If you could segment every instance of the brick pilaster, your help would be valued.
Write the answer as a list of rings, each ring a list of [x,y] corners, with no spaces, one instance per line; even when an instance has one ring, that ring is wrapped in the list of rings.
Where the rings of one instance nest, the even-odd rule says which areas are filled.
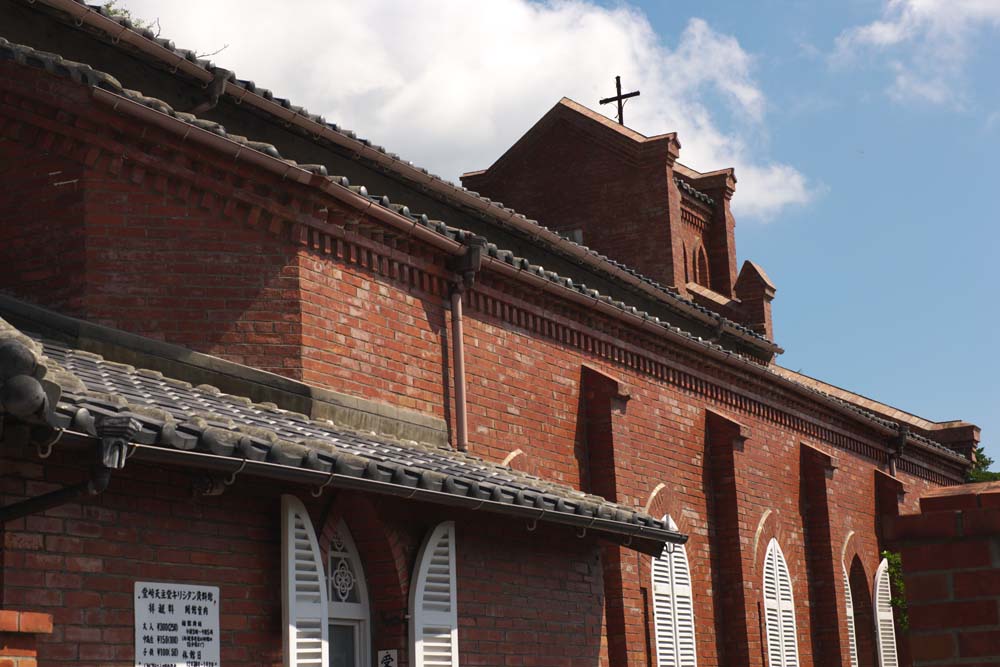
[[[739,483],[737,469],[737,457],[741,457],[749,430],[722,414],[709,410],[706,415],[707,449],[706,458],[710,467],[711,499],[709,509],[716,532],[716,539],[712,549],[713,569],[716,573],[714,588],[718,591],[717,600],[720,631],[717,635],[720,663],[734,667],[743,667],[751,664],[752,654],[749,644],[750,630],[746,605],[744,562],[745,558],[740,527]]]
[[[834,553],[829,502],[829,486],[835,473],[832,458],[823,451],[802,443],[800,447],[800,479],[805,530],[808,575],[811,591],[811,603],[808,608],[811,615],[813,654],[816,667],[845,667],[846,651],[846,624],[843,611],[845,606],[843,591],[838,597],[838,581],[842,580],[840,557]]]

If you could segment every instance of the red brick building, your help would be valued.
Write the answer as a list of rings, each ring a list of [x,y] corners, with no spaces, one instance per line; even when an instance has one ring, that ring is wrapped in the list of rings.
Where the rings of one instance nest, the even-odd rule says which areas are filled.
[[[568,100],[561,101],[493,166],[454,185],[128,22],[71,0],[1,0],[0,5],[0,318],[0,411],[3,461],[2,660],[44,664],[407,665],[872,665],[894,659],[892,619],[877,609],[884,516],[915,511],[921,494],[964,481],[979,429],[964,422],[935,423],[779,367],[770,314],[776,287],[752,261],[736,272],[732,169],[703,174],[681,165],[677,136],[644,137]],[[189,595],[196,600],[177,631],[170,623]]]

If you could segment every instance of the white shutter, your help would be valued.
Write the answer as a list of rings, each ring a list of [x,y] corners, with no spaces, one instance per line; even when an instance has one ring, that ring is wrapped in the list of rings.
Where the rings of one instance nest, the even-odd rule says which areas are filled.
[[[876,630],[879,658],[881,667],[899,667],[895,638],[894,617],[891,602],[891,588],[887,560],[883,558],[876,572],[874,590],[875,588],[874,599]]]
[[[311,520],[302,502],[293,496],[282,495],[282,602],[284,663],[285,667],[325,667],[328,663],[328,607],[327,584],[323,569],[322,558]]]
[[[656,645],[657,667],[696,667],[695,626],[692,587],[689,565],[685,545],[667,545],[663,553],[652,561],[652,577],[655,639]],[[668,515],[664,520],[671,530],[677,530],[676,525]]]
[[[410,602],[411,624],[411,645],[413,649],[414,667],[458,667],[457,591],[455,565],[455,537],[454,522],[444,522],[433,529],[422,546],[417,560],[416,575],[411,588]]]
[[[845,608],[848,634],[850,663],[851,667],[858,667],[858,655],[855,628],[853,601],[849,578],[845,565],[842,564],[842,568],[845,596],[846,610]]]
[[[798,667],[799,662],[793,589],[788,569],[782,552],[776,540],[772,538],[768,546],[765,556],[763,583],[766,640],[768,653],[768,663],[770,667]]]

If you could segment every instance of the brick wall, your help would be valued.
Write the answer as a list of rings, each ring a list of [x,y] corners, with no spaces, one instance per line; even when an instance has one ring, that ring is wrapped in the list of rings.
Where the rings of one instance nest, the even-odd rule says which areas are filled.
[[[597,664],[602,639],[603,589],[598,546],[592,536],[578,539],[572,529],[541,524],[531,532],[526,522],[347,492],[330,492],[314,501],[307,490],[243,476],[221,496],[199,496],[192,491],[200,476],[181,469],[129,463],[100,497],[72,503],[7,524],[4,540],[3,593],[0,608],[51,614],[51,635],[38,636],[38,664],[122,667],[133,664],[133,582],[158,581],[220,586],[221,661],[234,667],[281,664],[280,494],[286,491],[307,500],[318,534],[329,539],[331,526],[343,516],[354,537],[368,577],[374,650],[395,648],[406,661],[408,585],[422,538],[438,521],[455,520],[461,662],[468,665],[493,665],[501,655],[512,664],[566,665]],[[8,472],[0,487],[3,505],[78,481],[87,473],[72,454],[57,450],[43,465],[31,456],[3,459]],[[6,641],[11,650],[26,647],[24,640]],[[4,639],[6,614],[0,611],[0,639]],[[0,666],[7,655],[0,646]]]
[[[680,239],[671,237],[671,218],[680,216],[679,196],[672,180],[670,141],[658,141],[655,151],[635,148],[636,140],[557,106],[528,135],[487,171],[462,178],[465,186],[512,207],[558,231],[582,230],[582,243],[619,261],[625,262],[662,284],[683,286],[683,264]]]
[[[87,236],[85,274],[88,287],[83,300],[83,318],[156,339],[166,340],[250,366],[300,379],[302,375],[300,302],[298,296],[298,272],[294,250],[259,228],[234,224],[199,204],[171,193],[169,182],[164,193],[131,177],[90,171],[84,179],[85,223]]]
[[[1000,483],[991,482],[947,489],[928,493],[920,499],[920,513],[891,518],[886,525],[887,537],[901,556],[909,610],[910,626],[909,636],[898,639],[908,643],[915,667],[963,665],[994,665],[1000,662]]]
[[[0,284],[4,289],[24,295],[36,301],[73,312],[81,312],[84,289],[84,250],[86,238],[83,222],[84,203],[81,166],[60,156],[28,149],[10,138],[11,134],[23,132],[7,124],[2,130],[4,140],[0,140],[0,178],[4,184],[4,196],[0,196],[0,240],[4,261],[0,263]]]

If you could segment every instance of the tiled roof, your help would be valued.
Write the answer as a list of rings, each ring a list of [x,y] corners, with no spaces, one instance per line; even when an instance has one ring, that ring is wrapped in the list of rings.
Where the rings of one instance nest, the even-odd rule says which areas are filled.
[[[0,318],[0,416],[8,412],[24,418],[23,411],[3,402],[15,393],[3,389],[15,377],[33,376],[55,384],[62,393],[48,415],[50,426],[97,437],[97,425],[103,417],[129,415],[142,425],[133,443],[184,452],[192,452],[334,474],[342,478],[360,478],[406,489],[415,489],[513,507],[537,509],[539,519],[554,520],[611,532],[635,533],[646,539],[682,542],[684,538],[646,514],[580,491],[449,449],[354,432],[267,404],[252,403],[249,399],[225,394],[211,385],[194,386],[158,373],[108,361],[100,356],[36,334],[22,332]]]
[[[674,181],[681,190],[693,198],[706,204],[709,206],[714,206],[714,199],[708,195],[696,189],[682,179],[675,177]]]
[[[221,124],[197,118],[191,114],[175,111],[165,102],[122,87],[116,79],[87,65],[66,60],[59,55],[38,51],[0,38],[0,61],[11,60],[34,67],[121,95],[137,103],[168,115],[178,120],[236,142],[280,160],[278,149],[273,144],[251,141],[245,137],[228,134]],[[511,266],[612,306],[616,309],[651,322],[702,346],[731,357],[735,354],[725,347],[695,335],[622,301],[614,299],[570,278],[536,265],[512,252],[487,242],[487,255]],[[413,213],[407,206],[392,202],[385,196],[373,195],[363,186],[351,185],[346,177],[328,175],[326,166],[298,164],[291,160],[283,160],[288,164],[319,174],[342,186],[347,187],[378,205],[405,217],[448,238],[463,241],[472,236],[471,232],[453,227],[422,214]],[[744,361],[772,378],[794,386],[797,391],[812,395],[829,404],[833,404],[885,429],[896,430],[898,425],[854,404],[773,372],[767,367],[741,356]],[[731,327],[748,332],[762,341],[774,345],[766,339],[708,309],[680,297],[628,267],[606,257],[590,251],[605,261],[664,291],[668,295],[685,303],[687,308],[715,318]],[[922,436],[911,434],[911,439],[954,460],[967,461],[953,450]]]
[[[563,244],[584,251],[605,273],[610,269],[621,271],[655,289],[659,300],[683,314],[695,313],[699,316],[708,316],[717,322],[722,329],[735,333],[750,344],[761,347],[770,354],[781,351],[777,345],[759,333],[698,304],[622,263],[614,260],[583,245],[562,237],[555,231],[503,205],[430,172],[370,141],[343,127],[292,103],[289,99],[276,96],[271,90],[257,86],[252,80],[238,78],[233,72],[217,67],[209,60],[197,57],[195,51],[177,47],[171,40],[157,36],[149,29],[136,27],[128,18],[112,14],[105,5],[90,5],[84,0],[61,0],[44,3],[63,9],[68,5],[90,10],[154,43],[161,49],[177,58],[172,68],[176,70],[180,61],[203,70],[203,76],[220,77],[240,90],[255,94],[277,105],[291,116],[307,120],[406,165],[455,192],[475,198],[485,206],[485,212],[494,216],[499,221],[513,216],[537,229],[550,233],[551,240],[540,236],[534,240],[551,245],[553,250],[561,252],[557,245]],[[691,188],[695,198],[701,199],[708,196]],[[114,43],[123,43],[119,36],[113,39]]]

